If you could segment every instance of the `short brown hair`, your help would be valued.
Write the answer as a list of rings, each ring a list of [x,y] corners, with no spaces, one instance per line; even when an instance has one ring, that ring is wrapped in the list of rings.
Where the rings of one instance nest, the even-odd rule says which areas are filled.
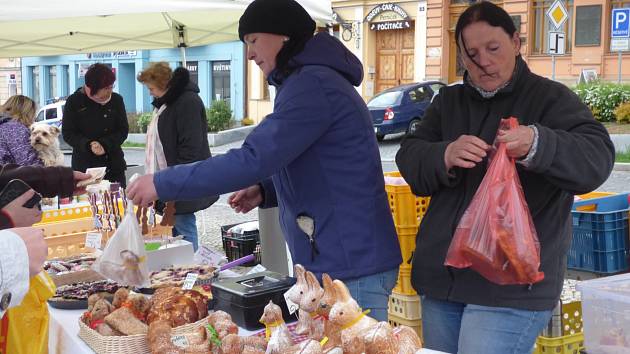
[[[107,87],[112,85],[115,81],[116,77],[110,66],[100,63],[96,63],[91,65],[85,75],[85,85],[89,87],[92,93],[90,94],[94,95],[100,90]]]
[[[166,89],[170,80],[172,76],[172,70],[167,62],[153,62],[148,67],[138,74],[137,79],[140,83],[147,84],[151,84],[157,86],[159,89],[164,90]]]
[[[6,102],[0,107],[0,112],[5,112],[21,123],[28,127],[34,122],[36,111],[36,104],[33,100],[26,96],[20,95],[15,95],[8,98]]]

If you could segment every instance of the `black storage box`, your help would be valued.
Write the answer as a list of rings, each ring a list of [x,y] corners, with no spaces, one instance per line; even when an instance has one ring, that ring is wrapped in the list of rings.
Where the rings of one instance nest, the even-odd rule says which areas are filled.
[[[229,261],[233,261],[242,257],[252,254],[254,254],[255,258],[254,260],[243,264],[243,266],[253,266],[261,262],[260,241],[259,230],[247,231],[240,234],[228,232],[231,228],[242,223],[237,224],[234,224],[221,226],[221,231],[223,248]]]
[[[213,306],[215,310],[221,310],[227,312],[232,316],[233,320],[238,326],[251,330],[262,328],[264,325],[259,322],[265,307],[271,300],[282,308],[284,321],[289,322],[296,319],[295,314],[290,316],[283,294],[296,282],[295,278],[286,276],[273,272],[266,271],[258,273],[235,278],[231,278],[217,281],[212,284]]]

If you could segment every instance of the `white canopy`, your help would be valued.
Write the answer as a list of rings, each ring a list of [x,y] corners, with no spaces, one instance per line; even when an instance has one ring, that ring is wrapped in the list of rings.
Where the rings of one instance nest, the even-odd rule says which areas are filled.
[[[59,0],[0,0],[0,57],[42,56],[107,51],[168,48],[177,47],[183,43],[188,47],[228,41],[237,40],[238,21],[243,11],[252,0],[101,0],[95,1]],[[320,25],[331,21],[332,13],[330,0],[297,0]]]

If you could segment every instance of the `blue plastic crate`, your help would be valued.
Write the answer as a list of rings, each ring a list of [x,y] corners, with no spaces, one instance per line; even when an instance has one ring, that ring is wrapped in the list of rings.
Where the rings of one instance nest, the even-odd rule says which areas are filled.
[[[568,253],[568,268],[603,273],[615,273],[628,269],[629,244],[628,239],[628,214],[630,207],[628,200],[628,193],[574,202],[572,213],[573,229],[573,237],[571,246]],[[579,211],[575,209],[589,207],[595,211]]]

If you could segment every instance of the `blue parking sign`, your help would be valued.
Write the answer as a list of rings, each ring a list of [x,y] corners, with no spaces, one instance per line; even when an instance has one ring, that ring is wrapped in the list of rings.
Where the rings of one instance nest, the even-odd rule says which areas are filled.
[[[612,30],[611,32],[612,38],[626,38],[630,37],[630,8],[617,8],[612,10]]]

